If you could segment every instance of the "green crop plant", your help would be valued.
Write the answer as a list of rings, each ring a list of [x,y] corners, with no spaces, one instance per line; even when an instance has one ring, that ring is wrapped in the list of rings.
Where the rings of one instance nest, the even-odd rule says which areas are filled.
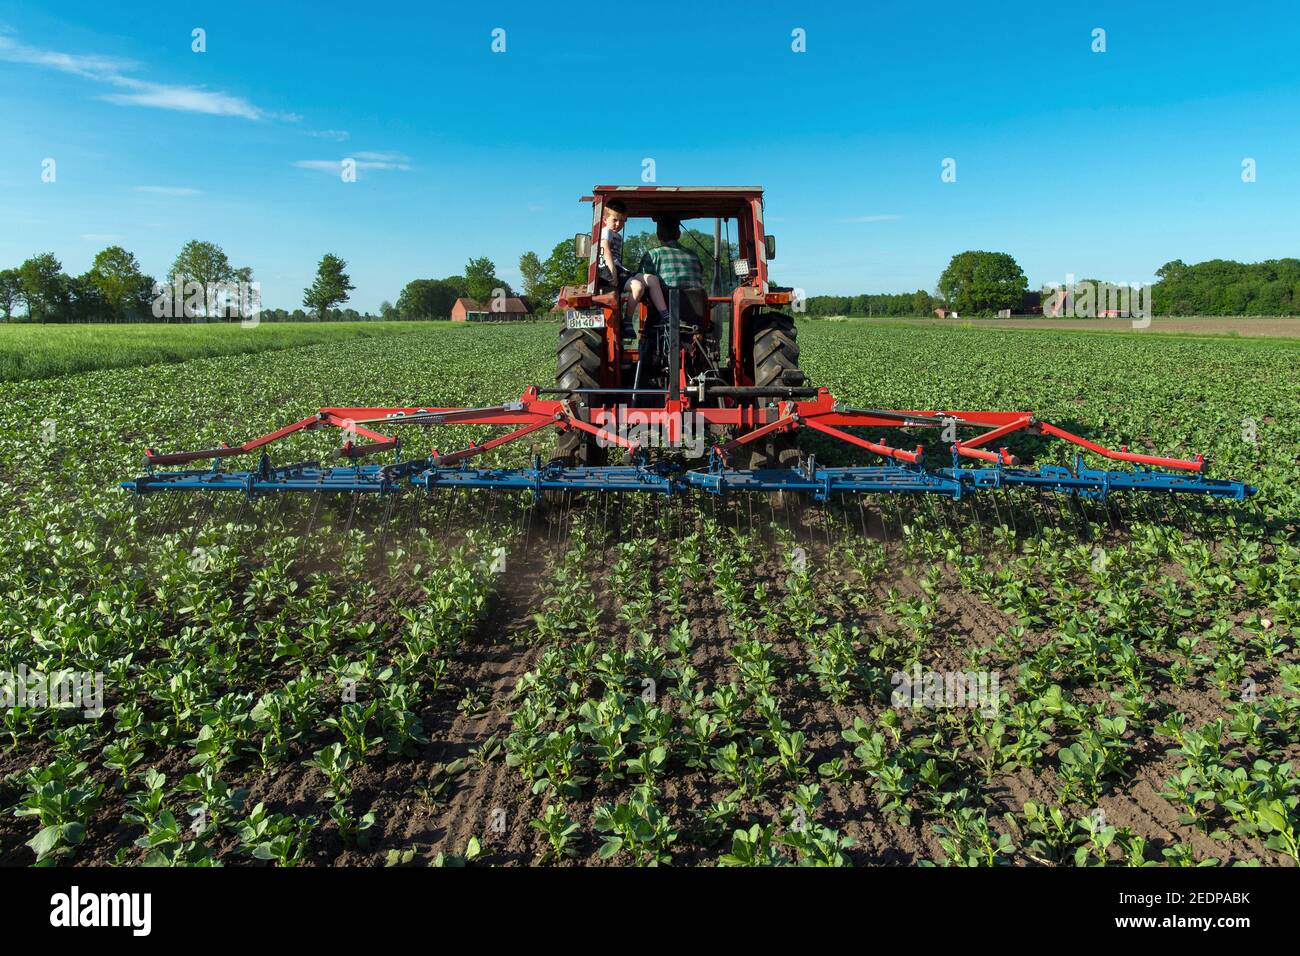
[[[1007,832],[997,833],[991,830],[985,813],[970,808],[961,807],[944,817],[944,824],[935,824],[932,828],[945,855],[942,865],[969,867],[1005,865],[1016,848],[1011,834]]]
[[[605,834],[598,854],[601,859],[610,859],[625,851],[637,865],[657,865],[669,861],[669,849],[679,835],[669,819],[657,805],[654,790],[642,787],[633,788],[627,801],[614,804],[604,804],[597,808],[593,818],[593,825],[597,831]]]
[[[560,804],[549,804],[544,809],[541,817],[530,821],[530,825],[545,835],[548,845],[541,859],[544,863],[548,859],[556,861],[576,856],[579,852],[576,844],[580,828],[578,824],[569,818]]]
[[[245,852],[257,860],[277,863],[282,866],[294,866],[302,862],[305,857],[307,836],[317,823],[313,818],[297,818],[292,815],[269,813],[263,803],[259,803],[253,809],[249,816],[235,824],[235,831]]]
[[[730,852],[721,855],[718,859],[718,865],[724,867],[767,867],[784,865],[786,861],[774,844],[775,836],[775,828],[771,825],[762,825],[755,823],[747,829],[737,829],[733,834]]]

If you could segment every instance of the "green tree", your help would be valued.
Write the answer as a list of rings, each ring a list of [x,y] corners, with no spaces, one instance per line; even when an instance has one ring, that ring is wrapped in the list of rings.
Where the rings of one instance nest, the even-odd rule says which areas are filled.
[[[0,308],[3,308],[5,321],[8,322],[12,320],[13,312],[23,297],[21,274],[17,268],[0,270]]]
[[[185,296],[187,313],[192,307],[201,315],[207,316],[209,305],[217,302],[217,287],[221,284],[237,282],[252,283],[252,271],[250,267],[234,268],[225,253],[217,244],[205,241],[191,240],[184,245],[173,264],[168,276],[169,282]],[[188,283],[198,283],[202,290],[202,302],[198,302],[198,297],[186,292],[184,288]]]
[[[510,287],[505,281],[496,275],[494,263],[488,257],[478,257],[469,259],[466,265],[464,280],[465,284],[465,293],[479,303],[485,303],[495,295],[495,290],[500,289],[508,296],[512,294]]]
[[[448,318],[455,300],[462,294],[461,290],[449,280],[417,279],[408,283],[399,296],[395,307],[401,318],[419,320]]]
[[[379,307],[379,314],[380,318],[386,321],[391,321],[400,318],[399,312],[390,301],[384,300]]]
[[[562,241],[556,245],[542,267],[542,279],[535,294],[539,301],[544,301],[548,306],[552,304],[562,287],[568,285],[585,285],[587,281],[588,260],[574,255],[572,238]]]
[[[536,296],[544,280],[544,267],[538,255],[530,250],[520,256],[519,267],[523,282],[523,290],[525,295],[531,297]]]
[[[967,251],[955,255],[939,280],[938,291],[948,305],[963,314],[978,314],[1019,307],[1024,298],[1028,284],[1025,275],[1012,256],[1002,253],[979,251]]]
[[[1189,265],[1179,259],[1168,262],[1155,272],[1158,280],[1152,291],[1152,305],[1156,313],[1168,315],[1223,315],[1227,314],[1280,315],[1300,313],[1300,259],[1285,258],[1255,263],[1243,263],[1226,260],[1213,260]]]
[[[152,297],[153,279],[142,272],[134,255],[121,247],[115,245],[106,248],[96,255],[90,270],[83,278],[87,284],[95,289],[105,309],[114,318],[120,320],[138,316],[147,311]]]
[[[327,312],[346,301],[350,292],[355,288],[345,270],[347,265],[345,261],[335,255],[326,253],[320,261],[316,278],[312,285],[304,290],[304,306],[317,312],[319,320],[324,321]]]
[[[116,314],[103,295],[89,272],[79,277],[63,276],[63,282],[65,293],[64,320],[74,322],[91,322],[102,321],[108,317],[115,317]]]
[[[30,258],[22,263],[18,269],[23,297],[28,305],[29,317],[44,322],[59,318],[62,307],[66,305],[68,295],[66,281],[62,271],[62,265],[53,253],[45,253]]]

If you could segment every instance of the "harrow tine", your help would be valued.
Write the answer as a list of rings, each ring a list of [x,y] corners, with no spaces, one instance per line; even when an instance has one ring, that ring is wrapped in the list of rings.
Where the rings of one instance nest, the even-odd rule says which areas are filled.
[[[175,500],[168,511],[165,520],[163,527],[164,533],[168,535],[173,533],[178,523],[182,505],[181,501]]]
[[[315,495],[314,498],[312,510],[304,537],[309,537],[315,524],[323,495]]]
[[[1029,502],[1029,514],[1034,525],[1036,537],[1042,537],[1042,525],[1039,519],[1041,502],[1037,500]]]
[[[441,534],[445,540],[451,526],[451,519],[457,503],[457,499],[459,494],[459,490],[453,490],[447,493],[447,508],[444,513],[443,524]]]
[[[1002,517],[1000,508],[998,502],[999,495],[995,492],[988,496],[992,504],[997,522],[999,527],[1006,525],[1006,521]]]
[[[1179,515],[1183,522],[1184,528],[1188,535],[1194,535],[1190,514],[1185,508],[1177,495],[1171,493],[1170,497],[1172,498]]]
[[[554,546],[559,540],[558,526],[563,522],[567,503],[568,491],[560,493],[553,507],[545,514],[546,522],[546,542],[548,547]]]
[[[1079,519],[1078,506],[1075,495],[1072,492],[1063,496],[1068,503],[1069,507],[1069,523],[1071,528],[1075,533],[1076,538],[1080,537],[1079,530]]]
[[[204,494],[199,516],[190,526],[185,548],[187,554],[192,553],[194,542],[199,532],[206,524],[213,506],[211,498]]]
[[[385,548],[389,531],[389,523],[396,503],[395,498],[389,496],[382,519],[380,536],[378,544],[378,549],[381,555],[385,552]]]
[[[971,523],[975,529],[978,546],[982,548],[984,543],[984,539],[982,527],[982,521],[975,496],[966,496],[964,499],[970,510],[971,514]]]

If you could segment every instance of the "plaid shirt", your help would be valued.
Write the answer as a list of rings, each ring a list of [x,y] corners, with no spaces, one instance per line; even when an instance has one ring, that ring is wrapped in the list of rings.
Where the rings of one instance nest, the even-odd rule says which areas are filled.
[[[648,250],[644,255],[639,268],[641,272],[657,275],[665,287],[683,289],[701,289],[705,287],[701,262],[696,254],[681,245],[678,240]]]

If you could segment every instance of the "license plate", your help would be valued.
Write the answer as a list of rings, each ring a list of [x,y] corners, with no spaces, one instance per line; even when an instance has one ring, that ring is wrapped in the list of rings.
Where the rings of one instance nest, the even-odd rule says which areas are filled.
[[[606,327],[606,321],[604,311],[599,309],[589,310],[575,310],[571,309],[566,311],[565,320],[567,329],[602,329]]]

